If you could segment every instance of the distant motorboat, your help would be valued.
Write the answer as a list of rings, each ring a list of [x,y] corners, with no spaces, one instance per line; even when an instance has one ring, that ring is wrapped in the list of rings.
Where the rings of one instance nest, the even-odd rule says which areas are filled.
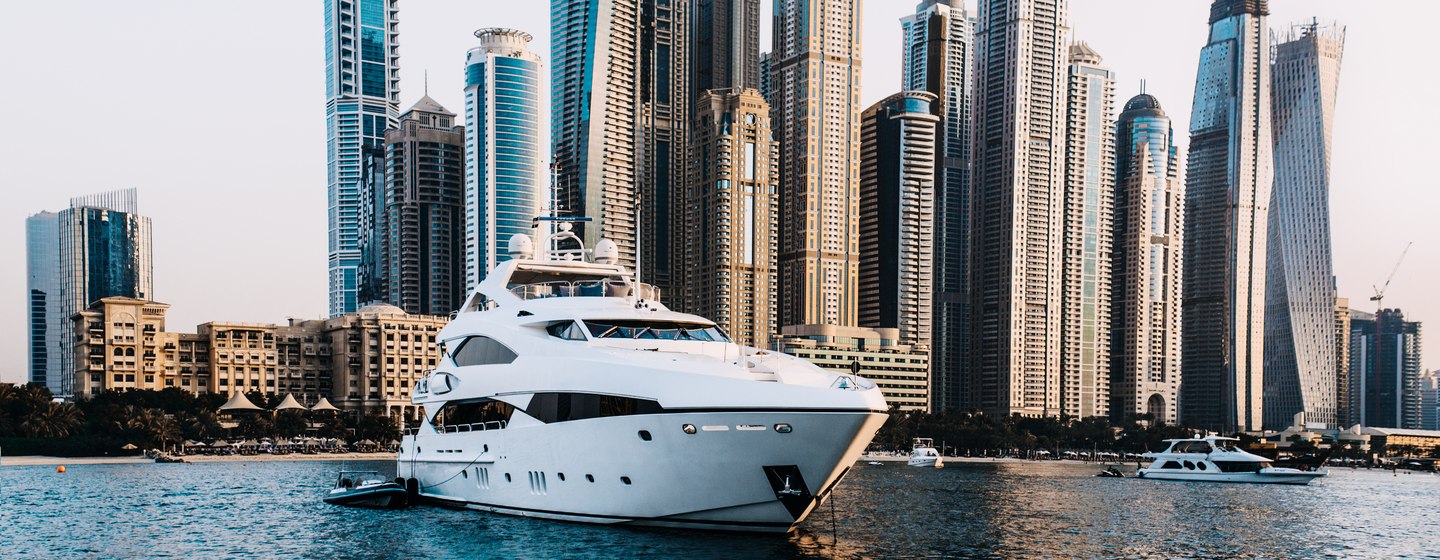
[[[915,438],[913,443],[910,457],[907,464],[913,467],[926,467],[943,468],[943,459],[940,454],[933,446],[933,440],[930,438]]]
[[[1235,446],[1239,439],[1215,436],[1200,437],[1166,440],[1170,445],[1164,452],[1147,452],[1142,456],[1151,460],[1150,466],[1138,469],[1138,478],[1189,481],[1267,483],[1305,485],[1317,478],[1327,475],[1327,471],[1303,471],[1298,469],[1272,466],[1272,460],[1241,450]]]
[[[389,509],[404,507],[407,503],[406,490],[399,484],[382,478],[377,471],[342,471],[335,485],[323,499],[327,503],[335,505]]]
[[[1095,476],[1099,477],[1120,478],[1124,478],[1126,475],[1117,468],[1113,466],[1099,472]]]

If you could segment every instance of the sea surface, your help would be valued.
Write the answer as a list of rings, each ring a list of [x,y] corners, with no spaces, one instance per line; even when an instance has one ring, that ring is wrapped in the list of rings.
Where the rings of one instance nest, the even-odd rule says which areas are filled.
[[[1341,469],[1307,487],[1192,483],[1094,477],[1097,466],[1060,462],[953,463],[942,469],[918,469],[897,462],[878,466],[859,463],[837,491],[832,504],[823,505],[792,535],[745,535],[584,525],[423,506],[394,512],[335,507],[320,501],[338,470],[370,468],[393,474],[394,462],[319,461],[185,464],[75,465],[62,475],[50,467],[0,467],[0,558],[682,558],[905,558],[928,557],[1037,558],[1322,558],[1440,558],[1440,475]]]

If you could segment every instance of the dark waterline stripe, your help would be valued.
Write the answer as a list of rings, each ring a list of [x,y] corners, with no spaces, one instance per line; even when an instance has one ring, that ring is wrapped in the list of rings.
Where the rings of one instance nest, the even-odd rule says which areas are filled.
[[[465,501],[459,502],[442,498],[421,494],[421,498],[438,503],[444,506],[465,509],[470,505],[506,510],[565,516],[624,521],[646,521],[708,525],[727,525],[753,527],[790,528],[794,523],[772,522],[735,521],[694,520],[659,517],[616,516],[601,514],[588,514],[500,505]]]

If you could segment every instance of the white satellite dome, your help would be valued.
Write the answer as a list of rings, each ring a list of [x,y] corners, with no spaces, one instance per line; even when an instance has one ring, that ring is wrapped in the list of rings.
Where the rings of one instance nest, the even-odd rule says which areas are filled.
[[[533,243],[531,239],[528,235],[518,233],[511,236],[508,242],[508,251],[511,257],[515,259],[529,259],[533,253]]]
[[[619,254],[617,245],[613,242],[607,239],[601,239],[595,245],[593,251],[593,260],[598,263],[605,264],[614,264],[618,262]]]

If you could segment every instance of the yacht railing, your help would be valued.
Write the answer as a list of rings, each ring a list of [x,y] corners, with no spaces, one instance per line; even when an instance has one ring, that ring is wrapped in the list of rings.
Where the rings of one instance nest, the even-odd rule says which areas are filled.
[[[588,280],[586,281],[558,281],[529,284],[514,287],[510,289],[511,294],[522,300],[531,300],[558,297],[628,297],[631,293],[631,284],[618,280]],[[659,301],[661,293],[660,289],[652,285],[640,283],[635,291],[637,296],[642,300]]]
[[[437,426],[436,429],[443,433],[453,433],[479,431],[484,431],[494,429],[504,429],[507,425],[507,421],[490,421],[488,422]]]

